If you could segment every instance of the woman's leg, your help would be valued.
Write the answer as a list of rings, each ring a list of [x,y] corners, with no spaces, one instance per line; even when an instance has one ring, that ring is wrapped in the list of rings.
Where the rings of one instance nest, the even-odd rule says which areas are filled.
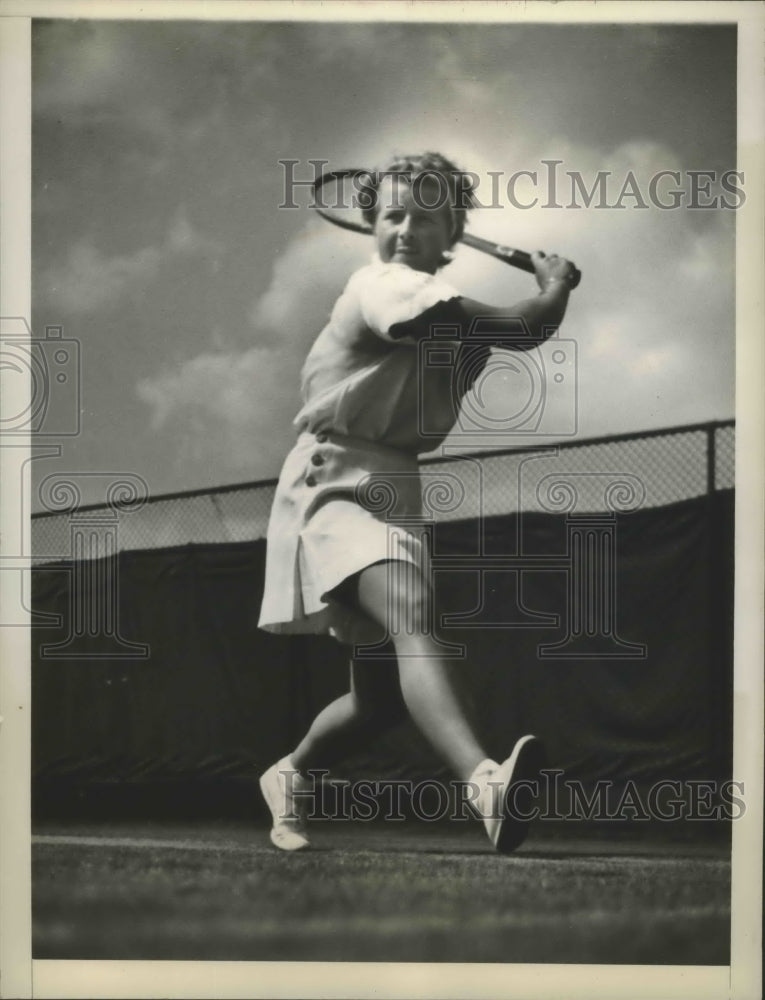
[[[274,819],[270,837],[273,844],[286,852],[308,848],[309,842],[304,823],[309,799],[314,791],[309,775],[312,770],[325,770],[339,759],[351,754],[367,742],[369,738],[387,728],[406,714],[394,660],[351,662],[351,690],[325,707],[314,720],[308,732],[294,752],[272,766],[261,776],[260,787]]]
[[[440,647],[429,632],[429,603],[431,595],[427,584],[417,568],[401,561],[372,564],[359,575],[358,600],[364,611],[387,628],[396,650],[401,689],[406,706],[415,722],[434,747],[451,766],[459,779],[467,781],[480,763],[487,758],[465,714],[450,676],[449,666],[443,659]]]
[[[406,708],[401,693],[395,660],[388,659],[355,661],[351,659],[351,690],[325,707],[314,720],[306,734],[292,754],[293,766],[303,773],[326,768],[367,744],[370,738],[393,725],[406,715]]]

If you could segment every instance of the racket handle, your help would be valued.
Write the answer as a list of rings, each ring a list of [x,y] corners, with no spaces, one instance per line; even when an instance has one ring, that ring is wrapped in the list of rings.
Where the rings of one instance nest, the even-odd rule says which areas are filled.
[[[527,252],[504,245],[500,245],[469,233],[464,233],[462,237],[461,242],[470,247],[487,254],[507,264],[531,274],[536,273],[531,257]],[[576,288],[581,278],[581,272],[575,268],[571,281],[571,289]]]
[[[469,233],[464,233],[461,240],[464,244],[489,255],[510,265],[533,274],[535,270],[529,254],[523,251],[504,245],[500,245]]]

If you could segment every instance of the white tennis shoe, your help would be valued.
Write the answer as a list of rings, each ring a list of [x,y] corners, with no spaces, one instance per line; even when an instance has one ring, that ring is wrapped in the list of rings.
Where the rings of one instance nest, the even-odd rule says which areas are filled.
[[[311,791],[311,784],[299,774],[292,761],[291,756],[287,756],[271,767],[262,775],[259,781],[261,791],[272,815],[273,824],[270,834],[270,840],[277,848],[287,851],[296,851],[309,847],[309,841],[305,831],[305,815],[304,800],[302,796],[295,799],[294,791]]]
[[[527,735],[518,740],[510,756],[501,765],[489,759],[481,761],[469,779],[478,787],[478,795],[472,806],[483,821],[486,831],[493,846],[499,853],[511,853],[526,839],[530,822],[534,818],[532,804],[541,789],[541,772],[546,763],[543,746],[535,736]]]

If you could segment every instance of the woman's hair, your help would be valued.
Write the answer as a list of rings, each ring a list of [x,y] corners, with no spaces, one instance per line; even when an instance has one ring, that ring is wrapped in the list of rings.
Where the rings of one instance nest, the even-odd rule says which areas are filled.
[[[442,188],[438,204],[447,204],[451,210],[454,223],[451,245],[459,241],[464,233],[467,211],[475,207],[474,188],[471,174],[462,171],[451,161],[438,152],[425,152],[417,155],[399,155],[392,158],[385,164],[362,178],[359,191],[364,221],[373,228],[379,208],[377,194],[382,179],[388,174],[394,173],[404,175],[409,183],[413,184],[418,177],[433,176]]]

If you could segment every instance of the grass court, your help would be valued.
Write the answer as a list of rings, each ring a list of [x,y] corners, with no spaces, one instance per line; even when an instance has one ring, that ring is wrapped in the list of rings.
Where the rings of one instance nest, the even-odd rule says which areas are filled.
[[[283,854],[269,844],[266,827],[243,821],[110,821],[37,823],[33,837],[33,954],[36,959],[130,960],[478,962],[490,963],[729,964],[730,868],[729,840],[666,824],[645,829],[538,823],[526,843],[512,856],[495,855],[477,822],[425,823],[413,821],[381,823],[320,822],[311,824],[311,851]]]

